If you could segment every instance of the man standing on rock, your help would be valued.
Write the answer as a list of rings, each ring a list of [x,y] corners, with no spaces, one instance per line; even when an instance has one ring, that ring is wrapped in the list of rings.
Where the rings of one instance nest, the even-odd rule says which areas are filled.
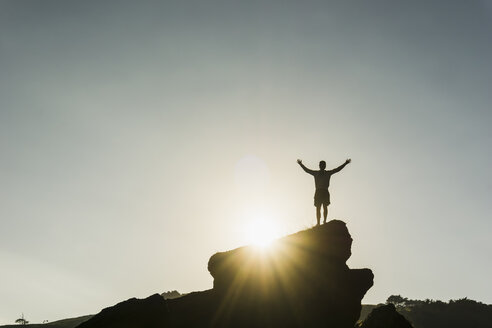
[[[348,164],[351,162],[351,159],[346,159],[345,163],[334,169],[326,171],[326,161],[319,161],[319,166],[320,170],[317,171],[309,169],[303,165],[302,160],[298,159],[297,162],[302,168],[305,172],[309,174],[314,176],[316,189],[314,197],[314,206],[316,206],[317,225],[320,225],[321,211],[321,205],[323,205],[323,213],[324,219],[323,223],[326,223],[328,211],[327,207],[330,203],[330,195],[328,189],[330,181],[331,175],[340,171]]]

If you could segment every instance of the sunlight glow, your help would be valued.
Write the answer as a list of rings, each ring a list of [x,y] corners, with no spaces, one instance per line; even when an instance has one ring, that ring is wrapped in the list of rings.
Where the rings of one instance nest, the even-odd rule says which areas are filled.
[[[265,248],[271,245],[274,240],[280,237],[280,231],[279,227],[275,225],[273,221],[262,219],[254,219],[248,223],[245,229],[245,237],[247,242],[261,248]]]

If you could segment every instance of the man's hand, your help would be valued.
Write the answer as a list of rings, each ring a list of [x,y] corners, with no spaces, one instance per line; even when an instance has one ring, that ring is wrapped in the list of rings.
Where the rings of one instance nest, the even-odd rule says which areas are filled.
[[[344,162],[347,164],[351,163],[351,159],[348,159]]]
[[[315,171],[309,169],[303,164],[301,159],[297,159],[297,162],[304,171],[309,174],[314,175],[315,173]]]

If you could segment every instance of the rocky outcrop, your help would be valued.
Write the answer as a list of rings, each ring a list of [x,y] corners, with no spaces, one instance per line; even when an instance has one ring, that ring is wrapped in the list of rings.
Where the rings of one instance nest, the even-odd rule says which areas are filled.
[[[345,263],[351,255],[352,239],[343,221],[334,220],[323,225],[281,238],[266,252],[251,246],[243,247],[227,252],[214,254],[209,261],[208,268],[214,279],[214,290],[221,303],[221,311],[217,312],[218,322],[224,322],[224,326],[228,326],[228,322],[238,323],[245,327],[266,327],[274,323],[280,327],[353,327],[360,315],[361,301],[366,292],[373,285],[373,273],[368,269],[351,270]]]
[[[148,319],[155,317],[155,324],[165,327],[317,327],[353,328],[360,314],[362,298],[373,283],[373,275],[370,269],[351,269],[345,264],[351,254],[352,239],[343,221],[333,220],[323,225],[287,236],[278,240],[267,250],[262,250],[252,246],[241,247],[227,252],[217,253],[210,258],[208,268],[214,279],[214,289],[201,292],[191,293],[179,298],[165,300],[160,296],[159,302],[153,295],[151,304],[146,300],[130,300],[103,311],[79,327],[84,328],[109,327],[154,327]],[[111,321],[127,322],[116,326]],[[142,310],[149,305],[148,312]]]

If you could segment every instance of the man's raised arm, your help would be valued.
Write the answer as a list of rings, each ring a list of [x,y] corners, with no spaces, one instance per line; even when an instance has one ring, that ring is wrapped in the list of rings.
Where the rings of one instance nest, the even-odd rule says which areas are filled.
[[[305,172],[309,174],[314,175],[315,171],[307,168],[302,162],[302,160],[298,159],[297,162]]]
[[[351,159],[348,159],[344,162],[345,163],[336,168],[330,171],[332,174],[335,173],[336,173],[342,170],[345,166],[351,162]]]

